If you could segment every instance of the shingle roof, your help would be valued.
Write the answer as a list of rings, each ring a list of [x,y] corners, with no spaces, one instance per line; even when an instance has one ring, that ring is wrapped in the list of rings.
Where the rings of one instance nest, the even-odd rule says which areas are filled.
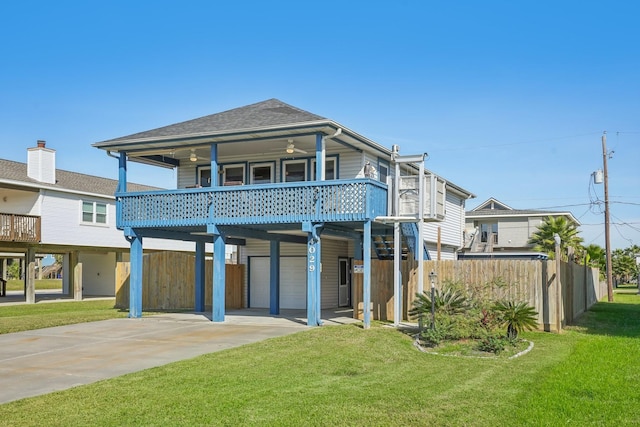
[[[542,210],[536,210],[530,209],[526,210],[508,209],[510,210],[502,209],[483,209],[479,210],[466,211],[465,216],[511,216],[534,215],[563,215],[567,212],[550,211]]]
[[[27,176],[27,164],[8,160],[0,159],[0,179],[22,182],[39,186],[37,187],[56,189],[62,191],[66,190],[110,196],[114,195],[118,184],[117,180],[110,179],[57,169],[56,170],[56,184],[50,184],[37,181]],[[127,183],[127,191],[142,191],[157,190],[160,188],[132,183]]]
[[[327,119],[323,117],[287,104],[277,99],[271,99],[265,101],[182,122],[105,141],[110,143],[137,139],[192,135],[226,131],[258,128],[318,121]]]

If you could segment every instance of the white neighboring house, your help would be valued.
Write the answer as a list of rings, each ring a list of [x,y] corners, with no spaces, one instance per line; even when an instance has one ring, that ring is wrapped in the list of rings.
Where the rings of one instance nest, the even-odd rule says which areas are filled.
[[[116,206],[114,194],[119,181],[56,169],[55,165],[56,151],[46,147],[45,141],[38,141],[37,147],[27,149],[27,163],[18,162],[0,159],[0,267],[3,280],[7,277],[7,259],[25,258],[25,296],[27,302],[36,302],[33,282],[40,259],[47,254],[61,254],[64,260],[62,272],[63,292],[79,300],[83,296],[115,296],[115,266],[117,261],[128,260],[129,244],[120,230],[116,229]],[[147,239],[145,250],[195,251],[193,243],[171,240]],[[159,188],[129,183],[130,191],[160,190]]]

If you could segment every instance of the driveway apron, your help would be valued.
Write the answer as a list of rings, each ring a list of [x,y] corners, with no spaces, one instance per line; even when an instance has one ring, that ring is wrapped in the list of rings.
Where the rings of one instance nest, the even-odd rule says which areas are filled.
[[[282,318],[247,316],[227,316],[224,323],[214,323],[202,315],[180,313],[145,317],[138,319],[123,318],[0,335],[0,403],[57,391],[205,354],[307,329],[303,322]]]

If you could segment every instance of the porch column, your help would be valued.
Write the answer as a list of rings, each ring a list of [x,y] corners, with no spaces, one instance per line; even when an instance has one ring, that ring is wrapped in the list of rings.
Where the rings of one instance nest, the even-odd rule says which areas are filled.
[[[303,231],[308,232],[307,247],[307,326],[318,326],[322,325],[321,316],[321,243],[318,229],[324,225],[322,224],[303,223]]]
[[[130,244],[130,284],[129,307],[129,318],[138,318],[142,317],[142,285],[143,263],[143,246],[142,237],[134,229],[126,228],[125,231],[125,236]]]
[[[196,241],[195,262],[195,295],[194,310],[197,312],[205,312],[205,241]]]
[[[213,235],[213,270],[212,313],[212,321],[217,322],[223,322],[225,319],[225,292],[226,282],[225,249],[225,243],[222,235],[215,224],[209,224],[207,227],[207,232]]]
[[[323,135],[320,133],[316,133],[316,174],[315,179],[318,181],[325,181],[325,141]]]
[[[280,242],[273,239],[270,243],[270,315],[279,315],[280,305],[280,263]]]
[[[30,246],[27,250],[25,257],[26,270],[25,275],[25,299],[26,303],[31,304],[35,303],[35,262],[36,264],[35,255],[35,249]]]
[[[117,192],[127,192],[127,167],[126,152],[119,152],[119,166],[118,185]]]
[[[217,143],[213,143],[215,144],[211,144],[210,150],[210,154],[211,162],[210,160],[211,172],[211,181],[210,186],[215,187],[219,186],[218,162],[218,147]]]
[[[82,279],[83,275],[82,268],[82,264],[79,260],[79,252],[75,250],[72,254],[72,264],[71,278],[73,289],[73,294],[74,300],[81,301],[83,296],[82,293],[83,282]]]
[[[371,252],[372,230],[372,225],[371,221],[366,221],[364,224],[363,249],[363,267],[364,271],[363,284],[363,306],[364,322],[363,326],[366,330],[370,327],[371,309]]]

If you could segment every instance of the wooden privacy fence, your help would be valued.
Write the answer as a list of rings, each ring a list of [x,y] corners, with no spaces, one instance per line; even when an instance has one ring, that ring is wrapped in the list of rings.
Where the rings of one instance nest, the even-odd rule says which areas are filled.
[[[431,271],[437,273],[436,287],[441,288],[443,284],[450,282],[495,301],[504,299],[518,302],[523,301],[534,307],[538,314],[539,329],[558,332],[606,294],[606,283],[600,283],[598,269],[586,267],[573,263],[560,262],[560,275],[556,275],[557,261],[523,260],[461,260],[459,261],[425,261],[423,265],[424,276],[423,290],[429,292],[431,287],[429,275]],[[393,286],[393,261],[379,260],[372,260],[371,292],[372,318],[380,320],[393,320],[394,295]],[[401,262],[402,284],[402,318],[407,320],[407,309],[410,308],[418,289],[417,282],[418,265],[413,259]],[[354,274],[354,298],[355,304],[354,316],[361,318],[363,313],[362,294],[362,274]]]
[[[195,257],[189,254],[173,252],[158,252],[144,255],[143,260],[142,305],[143,310],[195,309]],[[228,309],[242,308],[244,303],[244,265],[227,264],[225,274],[226,283],[225,306]],[[129,284],[130,262],[118,262],[116,268],[116,308],[129,308]],[[205,306],[212,307],[212,290],[213,262],[208,259],[205,263]]]

